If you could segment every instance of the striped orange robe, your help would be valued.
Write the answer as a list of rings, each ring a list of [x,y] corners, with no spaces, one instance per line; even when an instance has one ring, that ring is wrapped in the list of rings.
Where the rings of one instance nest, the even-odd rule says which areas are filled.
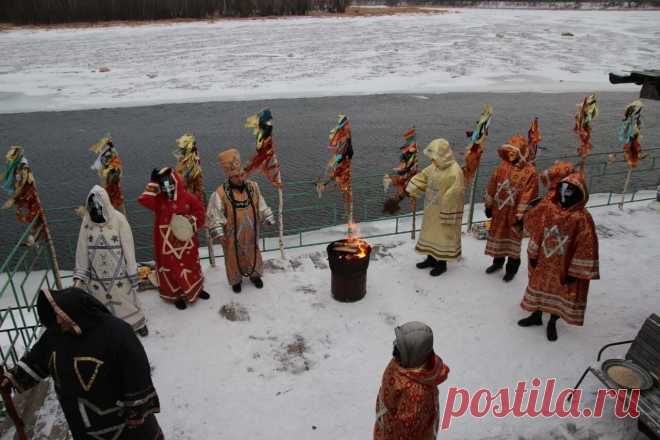
[[[578,186],[584,196],[581,202],[567,209],[563,208],[559,203],[548,204],[542,216],[542,222],[530,239],[528,250],[528,259],[537,261],[536,267],[530,271],[529,282],[521,304],[522,309],[532,312],[540,311],[557,315],[570,324],[583,326],[590,280],[599,279],[598,237],[592,218],[585,206],[589,198],[582,174],[575,173],[562,180]]]
[[[492,209],[492,218],[486,247],[485,254],[494,257],[503,257],[520,258],[522,235],[522,220],[524,215],[529,208],[531,201],[538,196],[538,179],[536,170],[533,164],[528,163],[523,160],[514,165],[501,153],[503,160],[490,178],[485,197],[485,207]]]
[[[446,381],[450,368],[437,356],[431,359],[429,368],[411,369],[402,368],[395,359],[391,360],[384,373],[381,387],[378,396],[376,411],[377,418],[374,428],[374,440],[434,440],[438,431],[439,417],[438,385]]]

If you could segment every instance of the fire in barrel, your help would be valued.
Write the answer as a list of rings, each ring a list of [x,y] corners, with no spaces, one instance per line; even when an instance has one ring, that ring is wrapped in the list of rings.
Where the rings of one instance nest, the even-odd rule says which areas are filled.
[[[370,255],[372,249],[370,244],[363,240],[358,238],[348,238],[330,243],[327,248],[330,269],[331,271],[331,291],[334,299],[341,302],[353,302],[358,301],[364,297],[366,293],[367,270],[369,265]]]

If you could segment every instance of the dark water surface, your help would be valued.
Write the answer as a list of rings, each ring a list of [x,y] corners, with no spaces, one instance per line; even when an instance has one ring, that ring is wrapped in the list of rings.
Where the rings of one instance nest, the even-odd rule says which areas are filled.
[[[70,209],[52,209],[80,205],[93,184],[98,183],[98,175],[89,168],[95,158],[88,148],[104,135],[110,133],[124,162],[124,192],[130,202],[135,200],[148,180],[152,168],[174,164],[175,139],[189,131],[197,137],[202,156],[206,186],[210,191],[223,181],[215,158],[220,150],[233,146],[240,150],[245,161],[254,150],[254,139],[250,130],[243,127],[246,117],[265,107],[271,108],[274,118],[274,134],[286,187],[286,228],[317,227],[341,221],[341,210],[332,191],[319,202],[311,182],[322,174],[328,157],[327,138],[339,112],[348,114],[353,132],[356,217],[361,220],[380,216],[383,196],[381,178],[396,164],[403,133],[412,125],[416,126],[420,148],[437,136],[448,139],[458,154],[466,145],[465,130],[471,128],[486,102],[493,106],[494,113],[484,161],[484,175],[488,174],[498,146],[515,133],[525,133],[533,116],[539,116],[545,150],[540,153],[539,168],[543,168],[555,157],[575,154],[577,140],[572,130],[575,107],[584,94],[509,94],[458,93],[438,95],[387,95],[163,105],[143,107],[0,115],[0,135],[3,156],[10,145],[22,145],[35,172],[41,196],[55,235],[64,268],[71,268],[79,222]],[[625,106],[638,96],[634,93],[601,93],[599,97],[600,115],[593,125],[594,152],[621,152],[617,136]],[[128,204],[129,218],[133,226],[141,259],[149,259],[151,215],[135,204]],[[643,147],[660,147],[660,102],[644,100]],[[2,211],[0,215],[0,262],[24,228],[17,224],[11,211]],[[593,179],[591,192],[621,190],[625,175]],[[649,188],[659,183],[657,170],[636,173],[630,188]],[[269,188],[266,195],[272,206],[277,203]],[[479,194],[486,179],[479,180]],[[429,162],[420,155],[422,165]]]

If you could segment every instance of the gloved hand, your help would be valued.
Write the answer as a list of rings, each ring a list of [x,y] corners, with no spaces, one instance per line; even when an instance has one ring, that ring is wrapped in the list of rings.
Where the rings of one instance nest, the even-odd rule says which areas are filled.
[[[492,219],[492,209],[488,207],[486,207],[485,210],[485,216],[490,219],[491,217]]]
[[[159,169],[158,168],[154,168],[151,173],[150,181],[155,183],[159,183],[160,181]]]
[[[537,259],[529,259],[529,263],[530,267],[535,268],[536,268],[538,262]]]

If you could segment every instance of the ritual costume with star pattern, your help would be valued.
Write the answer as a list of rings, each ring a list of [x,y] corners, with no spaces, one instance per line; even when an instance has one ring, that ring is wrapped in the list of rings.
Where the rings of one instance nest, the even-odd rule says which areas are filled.
[[[592,217],[585,207],[588,200],[588,192],[582,174],[574,173],[561,180],[574,186],[580,191],[576,203],[567,208],[563,206],[559,202],[548,204],[542,217],[542,224],[537,228],[528,245],[528,257],[534,269],[530,271],[529,283],[521,304],[523,309],[532,312],[544,312],[558,316],[568,323],[579,326],[583,325],[590,280],[599,279],[598,238]]]
[[[168,301],[176,301],[183,298],[189,303],[194,303],[203,290],[203,275],[199,259],[199,244],[197,232],[204,224],[204,208],[199,198],[187,191],[180,175],[170,168],[162,168],[158,174],[163,175],[171,175],[174,180],[174,193],[172,201],[159,188],[159,183],[150,181],[138,200],[141,204],[155,213],[153,234],[156,269],[158,274],[160,297]],[[176,237],[172,227],[173,218],[177,215],[187,218],[193,226],[194,232],[189,239],[182,241]]]
[[[73,278],[81,282],[87,292],[92,295],[117,317],[124,320],[136,331],[147,325],[137,297],[138,278],[133,236],[131,229],[124,215],[115,209],[106,190],[96,184],[88,195],[87,204],[93,203],[97,207],[91,206],[92,214],[88,208],[81,225],[76,252],[76,262]]]
[[[256,182],[247,179],[241,187],[235,187],[228,179],[233,176],[244,175],[238,150],[230,149],[220,153],[218,157],[219,162],[228,180],[214,192],[209,201],[207,209],[207,225],[214,240],[222,239],[226,272],[227,278],[231,286],[240,285],[244,276],[253,279],[260,279],[263,274],[263,264],[261,252],[259,248],[260,230],[261,223],[274,224],[273,214],[266,202]]]
[[[154,414],[160,412],[158,396],[152,382],[150,365],[143,347],[130,325],[112,315],[101,303],[81,289],[70,288],[58,291],[41,290],[37,300],[37,311],[40,321],[47,328],[37,342],[6,375],[17,392],[24,392],[50,376],[53,381],[55,390],[74,440],[160,440],[164,438]],[[72,331],[62,331],[57,322],[57,318],[68,323]]]
[[[486,215],[492,218],[485,250],[485,254],[494,257],[493,268],[503,267],[505,257],[509,258],[507,273],[515,274],[519,266],[523,228],[523,218],[531,203],[538,196],[538,179],[536,170],[534,165],[526,161],[527,153],[527,141],[525,137],[517,135],[509,139],[498,151],[502,161],[493,173],[488,184],[485,196]]]

